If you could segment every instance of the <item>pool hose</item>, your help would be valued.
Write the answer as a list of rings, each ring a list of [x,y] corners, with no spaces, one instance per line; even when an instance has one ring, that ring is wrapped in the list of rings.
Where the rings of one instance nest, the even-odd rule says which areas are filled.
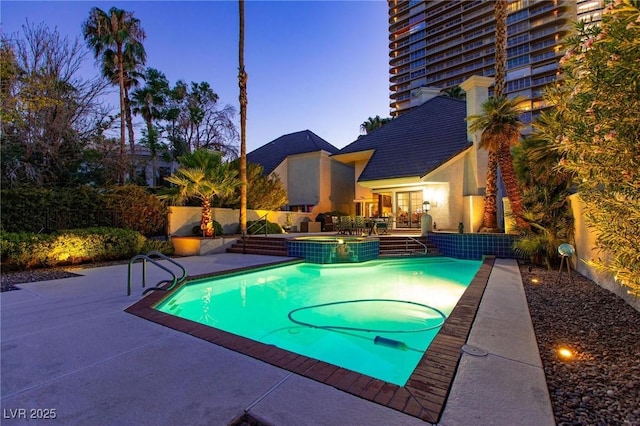
[[[290,321],[296,324],[313,328],[326,329],[345,330],[369,332],[384,333],[411,333],[428,331],[440,327],[444,322],[446,315],[436,308],[423,304],[415,302],[390,299],[361,299],[357,300],[351,300],[332,302],[322,304],[312,305],[294,309],[287,314]],[[437,324],[412,330],[391,330],[371,329],[359,327],[324,325],[320,325],[297,320],[293,316],[296,312],[311,309],[322,307],[344,304],[365,303],[363,302],[388,302],[409,304],[419,306],[434,311],[440,316],[440,320]],[[385,342],[379,344],[385,345]]]

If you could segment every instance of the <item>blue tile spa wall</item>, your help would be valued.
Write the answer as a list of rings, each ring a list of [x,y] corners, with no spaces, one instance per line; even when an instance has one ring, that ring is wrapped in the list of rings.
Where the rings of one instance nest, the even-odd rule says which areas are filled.
[[[428,238],[445,256],[462,259],[479,260],[486,255],[490,255],[503,258],[519,258],[512,250],[512,246],[518,237],[514,235],[504,234],[465,234],[429,233]]]
[[[379,252],[379,240],[370,239],[354,240],[337,239],[334,241],[292,240],[287,241],[287,246],[288,256],[304,258],[307,262],[324,264],[339,263],[348,263],[363,262],[368,260],[377,259]]]

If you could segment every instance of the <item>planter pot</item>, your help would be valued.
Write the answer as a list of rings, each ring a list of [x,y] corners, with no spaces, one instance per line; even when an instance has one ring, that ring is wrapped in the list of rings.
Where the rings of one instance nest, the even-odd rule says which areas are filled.
[[[237,239],[224,237],[210,238],[192,236],[173,236],[171,239],[174,249],[174,254],[181,256],[189,256],[206,255],[218,253],[224,253],[228,247],[232,245]]]

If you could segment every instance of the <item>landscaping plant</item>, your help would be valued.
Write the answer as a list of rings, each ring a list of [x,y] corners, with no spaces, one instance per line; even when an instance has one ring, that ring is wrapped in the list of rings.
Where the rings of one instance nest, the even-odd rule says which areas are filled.
[[[163,191],[158,197],[175,205],[182,205],[191,199],[196,199],[200,201],[202,210],[201,219],[201,228],[206,238],[215,236],[212,213],[212,202],[215,197],[228,195],[233,192],[239,184],[236,171],[227,163],[223,163],[221,155],[204,149],[200,149],[180,157],[180,166],[176,173],[164,179],[176,186]]]
[[[601,26],[588,27],[582,23],[577,26],[578,34],[566,40],[567,53],[561,61],[564,83],[555,100],[560,130],[555,139],[555,147],[561,155],[559,169],[574,175],[579,194],[585,205],[587,223],[597,232],[596,247],[608,255],[606,261],[604,255],[592,263],[595,267],[611,272],[617,282],[629,288],[630,293],[640,295],[640,113],[640,0],[617,0],[604,8]]]

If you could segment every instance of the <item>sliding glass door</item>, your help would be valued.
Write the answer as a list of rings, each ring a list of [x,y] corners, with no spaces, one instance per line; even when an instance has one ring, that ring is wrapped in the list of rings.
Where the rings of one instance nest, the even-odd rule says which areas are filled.
[[[422,214],[423,191],[409,191],[407,192],[398,192],[396,195],[396,227],[401,228],[420,228],[420,222]]]

